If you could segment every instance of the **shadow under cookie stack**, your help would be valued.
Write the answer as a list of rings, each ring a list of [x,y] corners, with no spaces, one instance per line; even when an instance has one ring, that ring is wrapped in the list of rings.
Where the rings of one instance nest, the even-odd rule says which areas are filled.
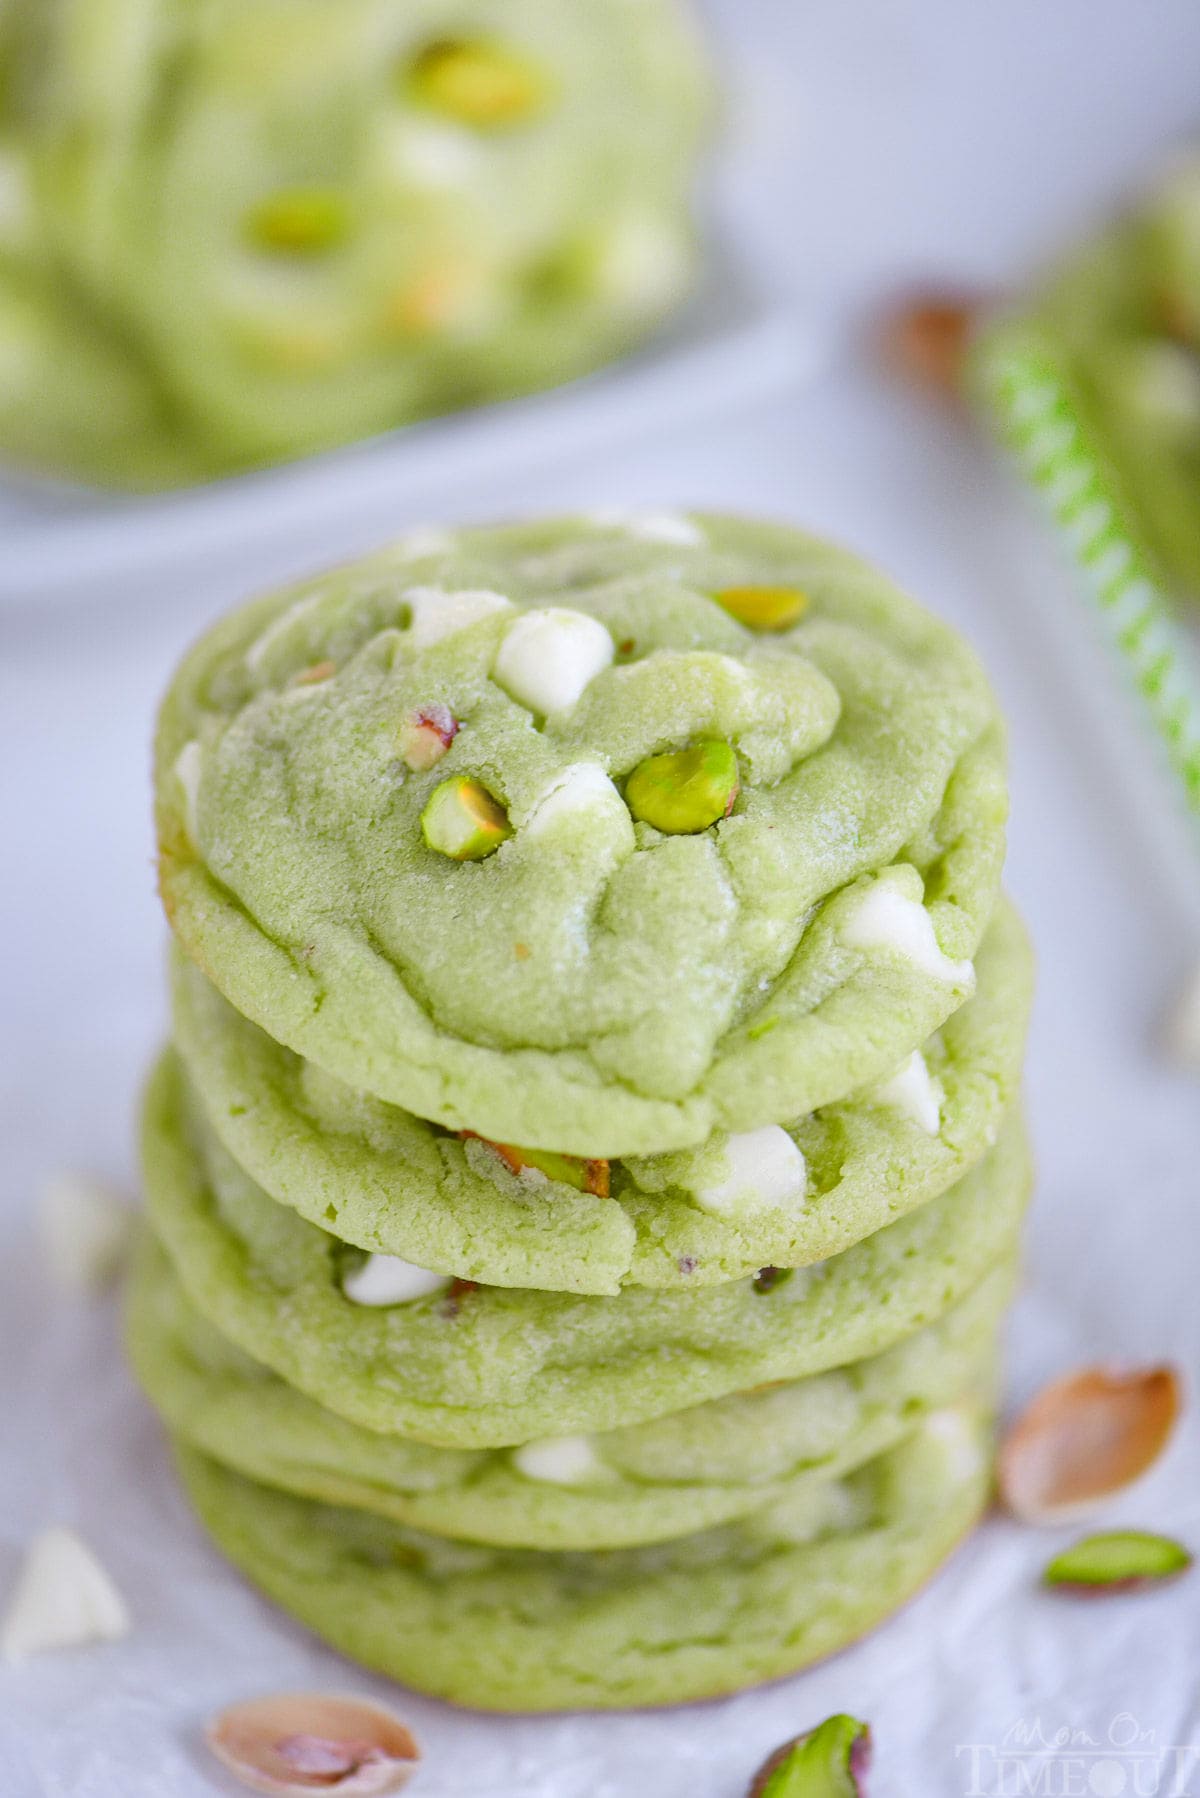
[[[178,670],[161,715],[157,764],[161,889],[174,932],[173,1043],[151,1077],[143,1127],[149,1223],[129,1299],[129,1340],[136,1371],[173,1437],[186,1488],[216,1542],[268,1595],[341,1650],[407,1685],[474,1707],[524,1710],[668,1703],[732,1690],[800,1668],[858,1637],[913,1594],[975,1521],[988,1499],[999,1324],[1012,1290],[1031,1171],[1017,1103],[1032,967],[1022,928],[999,891],[1006,799],[1002,724],[977,662],[954,634],[851,555],[790,529],[717,516],[647,513],[414,534],[373,558],[242,608],[212,629]]]

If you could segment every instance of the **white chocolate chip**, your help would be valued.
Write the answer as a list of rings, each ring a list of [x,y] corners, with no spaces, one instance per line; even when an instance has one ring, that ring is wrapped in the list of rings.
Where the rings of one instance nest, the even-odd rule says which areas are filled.
[[[417,648],[426,647],[491,615],[511,608],[511,602],[504,596],[489,589],[467,589],[452,591],[426,586],[409,588],[402,596],[410,609],[410,637]]]
[[[931,1136],[938,1136],[941,1122],[941,1109],[944,1093],[940,1083],[931,1076],[923,1055],[920,1051],[914,1051],[891,1077],[875,1086],[869,1096],[878,1103],[892,1107],[916,1123]]]
[[[411,561],[451,553],[454,547],[454,539],[451,532],[439,526],[422,526],[413,528],[401,536],[392,546],[392,552],[404,560]]]
[[[1168,1012],[1162,1028],[1162,1046],[1169,1058],[1179,1067],[1200,1074],[1200,964],[1199,962],[1184,984]]]
[[[0,1654],[10,1664],[49,1650],[86,1646],[94,1642],[118,1639],[128,1633],[131,1624],[124,1601],[104,1568],[78,1536],[66,1528],[54,1527],[44,1530],[32,1540],[0,1630]]]
[[[525,835],[537,837],[556,827],[564,818],[604,807],[622,816],[628,825],[629,841],[633,843],[633,826],[625,803],[604,770],[595,763],[585,762],[571,765],[552,780],[539,796],[522,828]]]
[[[949,1407],[929,1413],[922,1427],[926,1437],[936,1443],[944,1451],[948,1473],[954,1482],[964,1482],[978,1474],[982,1463],[982,1451],[978,1432],[969,1413],[961,1407]]]
[[[430,121],[403,119],[395,122],[386,139],[385,153],[389,167],[401,182],[437,188],[451,188],[463,185],[471,180],[478,165],[480,154],[479,145],[470,133],[461,128]]]
[[[655,311],[670,305],[688,286],[693,253],[686,234],[673,223],[654,213],[638,211],[625,214],[612,223],[603,243],[596,273],[598,288],[607,299],[634,312]]]
[[[130,1236],[134,1212],[122,1193],[97,1178],[77,1172],[64,1172],[48,1180],[39,1197],[38,1224],[53,1280],[63,1290],[77,1293],[101,1289],[118,1273]]]
[[[256,674],[275,643],[289,631],[295,624],[318,606],[324,596],[321,591],[307,593],[281,612],[263,632],[245,651],[244,660],[249,672]]]
[[[620,530],[631,536],[642,540],[689,547],[701,546],[706,539],[700,526],[683,514],[665,511],[640,513],[615,509],[606,509],[588,514],[588,522],[598,529]]]
[[[906,895],[884,878],[875,881],[861,896],[849,919],[842,926],[843,939],[852,946],[865,950],[885,949],[893,951],[933,978],[951,985],[974,989],[974,970],[971,961],[954,961],[945,955],[938,944],[930,915],[922,902]]]
[[[184,798],[183,817],[188,836],[194,845],[197,841],[197,800],[202,768],[202,753],[199,741],[193,739],[183,746],[177,757],[174,766],[174,773]]]
[[[581,1484],[593,1479],[607,1471],[594,1450],[590,1438],[582,1435],[540,1439],[526,1444],[514,1450],[511,1457],[514,1467],[525,1477],[532,1480],[562,1485]]]
[[[805,1196],[807,1172],[804,1155],[784,1129],[776,1124],[729,1136],[724,1146],[727,1171],[722,1179],[695,1192],[696,1202],[701,1208],[717,1216],[736,1216],[774,1208]]]
[[[447,1276],[422,1268],[391,1255],[371,1253],[364,1262],[348,1271],[343,1278],[342,1289],[344,1296],[355,1304],[374,1307],[385,1307],[418,1299],[447,1287],[450,1283]]]
[[[551,607],[530,610],[520,614],[508,630],[500,646],[494,668],[494,678],[516,701],[543,716],[569,709],[577,703],[591,680],[610,665],[615,654],[613,640],[602,623],[588,614],[564,608]]]

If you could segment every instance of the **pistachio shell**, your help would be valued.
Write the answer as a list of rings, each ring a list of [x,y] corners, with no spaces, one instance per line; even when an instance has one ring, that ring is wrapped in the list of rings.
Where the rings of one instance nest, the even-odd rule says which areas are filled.
[[[1004,1504],[1014,1515],[1034,1523],[1061,1521],[1084,1515],[1144,1474],[1165,1447],[1179,1414],[1181,1399],[1179,1378],[1170,1366],[1116,1373],[1102,1368],[1084,1368],[1047,1386],[1011,1428],[1004,1441],[999,1458],[999,1487]]]
[[[345,198],[335,190],[320,188],[297,188],[280,191],[264,199],[247,214],[245,224],[246,239],[256,248],[283,255],[305,255],[318,254],[334,247],[345,235],[349,223]]]
[[[391,1713],[378,1705],[347,1697],[300,1693],[269,1695],[229,1707],[211,1721],[205,1736],[212,1753],[249,1789],[279,1798],[298,1798],[313,1792],[331,1793],[340,1798],[375,1798],[401,1790],[416,1769],[421,1753],[409,1730]]]
[[[442,782],[434,789],[421,814],[421,826],[424,839],[431,849],[457,860],[480,860],[491,854],[512,832],[505,809],[478,781],[461,776]]]
[[[1171,1538],[1146,1532],[1124,1530],[1100,1533],[1082,1539],[1052,1559],[1043,1573],[1044,1582],[1055,1589],[1084,1594],[1134,1590],[1176,1577],[1189,1569],[1194,1559],[1189,1550]]]
[[[893,309],[883,322],[880,342],[883,358],[897,373],[930,392],[945,398],[957,398],[962,390],[963,374],[970,337],[980,305],[979,295],[947,294],[916,295]]]
[[[808,595],[798,587],[766,586],[739,586],[719,590],[715,595],[716,600],[732,616],[748,628],[761,631],[780,631],[788,628],[802,616],[810,603]]]
[[[846,1714],[835,1714],[811,1731],[781,1746],[762,1766],[752,1784],[747,1798],[865,1798],[864,1778],[870,1767],[872,1744],[869,1726]]]
[[[445,39],[430,42],[410,66],[410,88],[415,97],[431,108],[477,129],[503,128],[523,122],[540,110],[549,94],[545,74],[527,57],[497,41]]]
[[[634,817],[667,834],[692,834],[703,830],[729,814],[740,790],[737,758],[731,745],[723,740],[706,739],[685,750],[652,756],[638,765],[628,777],[625,799]]]

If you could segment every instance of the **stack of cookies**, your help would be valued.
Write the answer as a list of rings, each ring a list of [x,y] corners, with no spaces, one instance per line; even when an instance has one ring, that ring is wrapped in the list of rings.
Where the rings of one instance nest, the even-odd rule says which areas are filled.
[[[157,746],[161,890],[174,929],[173,1044],[149,1083],[144,1142],[150,1226],[131,1296],[129,1341],[139,1375],[173,1436],[186,1488],[215,1540],[268,1594],[345,1652],[415,1687],[476,1707],[523,1709],[661,1703],[726,1691],[796,1669],[850,1641],[909,1597],[972,1524],[987,1498],[998,1327],[1012,1287],[1030,1166],[1016,1103],[1032,970],[1022,928],[999,892],[1006,806],[1003,729],[978,663],[954,634],[850,554],[785,527],[675,513],[592,517],[411,536],[371,559],[253,603],[217,624],[185,660],[165,701]]]

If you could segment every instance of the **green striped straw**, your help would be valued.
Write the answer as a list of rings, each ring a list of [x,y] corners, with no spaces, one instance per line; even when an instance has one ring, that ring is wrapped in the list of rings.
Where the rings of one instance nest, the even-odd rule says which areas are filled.
[[[1058,524],[1084,577],[1108,636],[1123,661],[1173,767],[1182,779],[1189,807],[1200,813],[1200,684],[1189,639],[1176,620],[1175,608],[1126,522],[1102,460],[1080,422],[1068,386],[1049,346],[1027,325],[1005,325],[984,336],[974,352],[974,372],[1005,443]]]

